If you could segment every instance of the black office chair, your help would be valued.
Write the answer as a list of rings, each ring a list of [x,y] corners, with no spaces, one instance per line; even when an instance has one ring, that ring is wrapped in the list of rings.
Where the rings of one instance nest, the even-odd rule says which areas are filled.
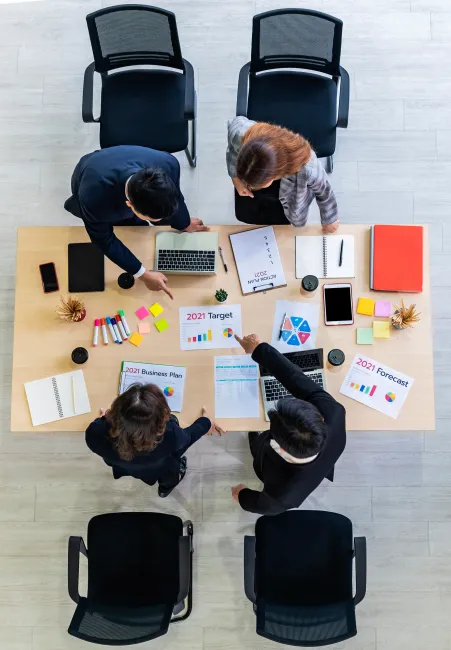
[[[192,607],[192,575],[193,527],[191,521],[185,524],[187,535],[181,519],[172,515],[149,513],[116,513],[99,515],[91,519],[88,526],[87,550],[81,537],[70,536],[68,551],[68,588],[70,597],[78,604],[68,630],[70,634],[83,640],[106,645],[129,645],[153,639],[166,633],[170,623],[184,620],[190,615]],[[88,582],[87,597],[80,597],[78,592],[80,552],[88,558]]]
[[[246,596],[253,602],[257,620],[257,634],[277,642],[297,646],[315,647],[336,643],[356,635],[355,606],[364,598],[366,590],[366,539],[362,537],[355,538],[353,547],[352,521],[339,514],[317,511],[290,511],[273,517],[263,516],[256,522],[256,537],[246,536],[244,551],[244,575]],[[354,556],[356,563],[356,595],[352,596],[352,562]]]
[[[347,128],[349,105],[349,76],[346,70],[340,66],[342,31],[343,24],[341,20],[317,11],[302,9],[283,9],[266,12],[253,17],[251,61],[240,70],[236,114],[246,116],[250,119],[277,124],[302,135],[309,141],[318,157],[327,159],[326,171],[332,172],[337,127]],[[339,90],[338,115],[337,110],[338,86]],[[301,69],[311,72],[302,72],[294,69]]]
[[[90,14],[86,17],[94,58],[94,62],[87,67],[84,78],[82,112],[83,122],[100,122],[100,146],[104,148],[124,144],[144,146],[171,153],[184,150],[191,166],[196,167],[196,97],[193,66],[182,58],[175,16],[172,12],[151,6],[130,4],[105,8]],[[95,119],[93,115],[93,96],[94,72],[99,72],[102,81],[100,118]],[[191,123],[191,151],[189,147],[189,123]],[[151,69],[136,68],[136,66],[159,66]]]

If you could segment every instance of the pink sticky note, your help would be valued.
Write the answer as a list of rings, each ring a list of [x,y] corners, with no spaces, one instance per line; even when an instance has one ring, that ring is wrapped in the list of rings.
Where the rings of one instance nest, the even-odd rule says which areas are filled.
[[[147,308],[144,306],[142,306],[135,312],[137,317],[141,320],[142,320],[148,317],[149,316],[149,312]]]
[[[374,316],[379,317],[389,317],[391,316],[392,308],[392,303],[388,301],[376,301],[375,305],[375,309]]]
[[[150,323],[146,322],[142,322],[138,323],[138,332],[141,334],[146,334],[150,333]]]

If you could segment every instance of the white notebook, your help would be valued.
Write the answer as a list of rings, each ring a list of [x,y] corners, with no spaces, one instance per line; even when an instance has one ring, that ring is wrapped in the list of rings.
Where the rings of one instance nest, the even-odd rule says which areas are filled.
[[[313,275],[321,279],[330,278],[355,278],[354,257],[354,235],[335,235],[333,236],[296,236],[296,278],[302,278],[308,275]],[[343,240],[343,246],[342,265],[339,267],[341,244]]]
[[[263,291],[287,285],[280,257],[274,230],[272,226],[257,228],[236,233],[229,236],[240,280],[243,295]]]
[[[36,426],[91,412],[90,404],[82,369],[75,371],[25,383],[25,388],[33,426]]]

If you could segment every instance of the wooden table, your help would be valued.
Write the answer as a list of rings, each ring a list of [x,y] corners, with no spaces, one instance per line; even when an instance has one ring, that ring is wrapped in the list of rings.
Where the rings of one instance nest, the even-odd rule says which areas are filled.
[[[199,414],[203,404],[214,414],[213,356],[220,354],[241,353],[242,349],[224,350],[180,351],[178,306],[212,305],[215,290],[222,287],[229,293],[228,304],[242,303],[243,333],[257,333],[265,340],[270,341],[276,299],[307,300],[300,295],[300,280],[295,279],[295,235],[311,236],[321,234],[319,225],[298,229],[284,226],[274,227],[287,281],[287,287],[253,295],[242,296],[228,235],[244,229],[241,225],[216,227],[229,269],[228,275],[219,262],[217,276],[170,276],[170,285],[175,297],[173,302],[163,293],[149,292],[139,280],[131,290],[122,290],[117,286],[118,267],[105,259],[106,292],[84,294],[88,317],[83,322],[73,324],[61,323],[54,313],[60,294],[43,294],[38,265],[50,261],[55,263],[62,294],[67,290],[67,244],[90,241],[83,227],[22,227],[18,231],[11,421],[11,431],[83,431],[98,414],[100,407],[107,408],[117,394],[120,367],[123,360],[185,365],[187,369],[183,411],[180,417],[182,425],[189,425]],[[322,306],[316,346],[324,348],[325,359],[330,349],[338,347],[346,353],[346,363],[337,373],[326,370],[327,390],[347,407],[347,430],[430,430],[435,428],[432,344],[430,313],[429,264],[427,230],[425,226],[424,257],[424,293],[403,297],[416,303],[423,319],[410,331],[392,331],[390,340],[376,339],[373,346],[356,346],[356,327],[371,326],[372,318],[356,314],[354,326],[324,327]],[[25,395],[24,382],[74,370],[70,352],[79,345],[89,349],[90,358],[83,368],[92,409],[91,413],[33,428]],[[356,353],[365,354],[416,379],[398,419],[394,420],[339,394],[339,388]],[[92,348],[93,319],[113,315],[119,308],[124,310],[130,327],[135,330],[137,319],[134,313],[141,305],[149,306],[156,300],[163,306],[170,328],[161,334],[153,327],[138,349],[130,344],[102,346]],[[359,296],[397,301],[401,295],[369,291],[369,226],[341,225],[339,233],[355,235],[356,278],[352,280],[354,304]],[[115,228],[118,236],[149,268],[153,268],[154,257],[155,229],[129,228]],[[261,419],[229,419],[221,421],[222,426],[231,431],[261,430],[267,427],[261,406]],[[309,300],[322,302],[322,291],[318,290]]]

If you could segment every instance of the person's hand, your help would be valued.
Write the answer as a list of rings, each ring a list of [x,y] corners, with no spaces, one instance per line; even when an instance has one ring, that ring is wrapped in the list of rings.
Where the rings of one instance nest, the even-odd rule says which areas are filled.
[[[243,489],[247,489],[247,486],[244,484],[239,484],[239,485],[232,487],[231,490],[233,499],[238,503],[239,503],[239,494]]]
[[[328,234],[332,234],[336,232],[338,230],[340,223],[337,219],[336,221],[330,224],[326,224],[322,226],[323,233]]]
[[[258,335],[254,334],[247,335],[242,338],[235,334],[235,338],[239,343],[246,353],[252,355],[254,351],[258,346],[262,342]]]
[[[215,433],[219,436],[221,436],[226,433],[208,414],[205,406],[203,406],[202,409],[202,417],[205,417],[209,419],[211,423],[211,427],[209,431],[208,431],[206,435],[212,436],[214,432]]]
[[[233,177],[232,181],[237,191],[240,196],[246,196],[251,198],[255,198],[252,192],[238,177]]]
[[[186,228],[184,232],[201,232],[210,231],[209,227],[205,226],[202,220],[197,218],[191,218],[190,225]]]
[[[138,279],[142,280],[148,289],[154,291],[163,291],[173,300],[173,296],[167,286],[167,279],[165,275],[159,272],[155,271],[147,271]]]
[[[105,409],[101,408],[100,409],[100,415],[102,418],[105,414]]]

